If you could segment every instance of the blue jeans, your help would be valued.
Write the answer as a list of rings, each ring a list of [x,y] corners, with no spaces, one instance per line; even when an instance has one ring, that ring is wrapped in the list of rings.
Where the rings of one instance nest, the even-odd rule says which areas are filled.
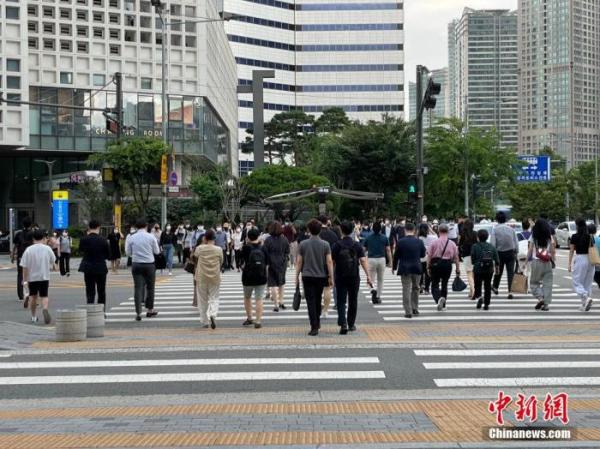
[[[163,251],[166,261],[167,268],[171,271],[173,266],[173,262],[174,248],[173,244],[167,244],[163,245]]]

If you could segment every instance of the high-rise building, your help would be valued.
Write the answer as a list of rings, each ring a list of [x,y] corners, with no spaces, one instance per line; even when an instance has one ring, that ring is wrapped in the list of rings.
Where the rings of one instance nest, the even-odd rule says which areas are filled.
[[[235,14],[235,19],[225,25],[238,65],[239,84],[248,84],[252,78],[252,71],[258,69],[275,69],[276,77],[264,82],[265,120],[280,112],[296,108],[317,116],[330,106],[341,106],[351,118],[362,120],[380,119],[383,113],[403,115],[404,100],[404,61],[403,0],[361,0],[360,2],[344,0],[225,0],[225,11]],[[239,141],[244,142],[247,128],[252,128],[252,99],[250,95],[239,95]],[[253,156],[240,154],[240,173],[246,172],[253,167]]]
[[[448,79],[448,68],[444,68],[437,70],[432,70],[430,74],[434,81],[441,85],[441,89],[440,94],[436,96],[437,100],[435,108],[424,112],[423,119],[424,128],[427,128],[434,124],[436,118],[452,117],[452,112],[450,108],[449,86]],[[417,99],[416,90],[416,82],[409,82],[409,120],[415,120],[417,115],[416,104]],[[423,78],[423,89],[426,89],[428,76]]]
[[[5,229],[8,207],[16,208],[17,216],[29,215],[41,224],[49,225],[47,201],[49,185],[46,166],[35,159],[54,160],[53,190],[70,173],[86,167],[85,161],[91,153],[102,151],[115,136],[109,132],[103,109],[116,107],[115,85],[111,82],[116,71],[123,75],[125,135],[162,137],[161,66],[161,44],[163,39],[160,20],[148,0],[34,0],[22,1],[0,0],[0,34],[2,95],[11,100],[29,101],[32,105],[0,104],[0,226]],[[169,25],[166,39],[168,54],[168,138],[174,149],[177,180],[184,188],[191,175],[192,167],[202,163],[228,162],[237,174],[237,86],[236,65],[222,23],[180,23],[219,17],[220,10],[214,0],[165,0]]]
[[[448,37],[450,94],[449,102],[454,105],[454,115],[463,119],[469,127],[476,127],[488,129],[494,128],[499,132],[501,145],[516,148],[518,143],[518,53],[517,30],[517,13],[506,10],[476,10],[466,7],[461,18],[450,23]]]
[[[566,159],[568,167],[595,158],[600,144],[600,11],[597,0],[521,0],[519,4],[520,84],[519,151],[524,154],[536,154],[545,148],[550,148]]]

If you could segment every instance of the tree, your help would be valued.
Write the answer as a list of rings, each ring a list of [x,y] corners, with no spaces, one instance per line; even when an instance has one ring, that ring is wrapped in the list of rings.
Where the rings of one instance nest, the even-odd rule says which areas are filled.
[[[332,133],[336,134],[343,130],[347,126],[351,124],[350,120],[344,110],[339,107],[331,107],[323,111],[321,116],[315,120],[314,125],[315,132],[320,134],[323,133]]]
[[[314,151],[314,162],[316,171],[332,180],[337,188],[385,193],[384,206],[388,212],[401,212],[396,195],[399,191],[405,192],[410,175],[414,173],[415,143],[415,130],[413,124],[405,122],[399,118],[384,115],[381,122],[352,123],[345,127],[337,134],[320,135],[315,138]],[[359,204],[354,208],[346,206],[342,209],[350,213],[360,211],[367,206]]]
[[[308,189],[314,186],[325,186],[330,185],[330,181],[325,177],[314,174],[308,167],[298,167],[282,165],[266,165],[253,171],[249,176],[242,178],[241,183],[247,189],[249,201],[260,203],[266,198],[278,194]],[[315,198],[286,203],[285,205],[277,205],[273,207],[278,218],[284,215],[284,206],[288,206],[289,210],[287,214],[291,220],[295,220],[303,211],[310,210],[315,207],[316,202]]]
[[[104,220],[107,214],[111,209],[111,201],[103,190],[101,180],[94,178],[86,178],[84,182],[77,185],[75,189],[82,202],[84,215],[87,221],[94,219]]]
[[[246,199],[247,187],[239,179],[232,176],[227,166],[223,164],[211,168],[194,177],[191,183],[191,189],[197,196],[203,209],[216,211],[220,214],[228,221],[234,221],[236,216],[240,215],[242,205]]]
[[[112,167],[115,172],[115,179],[117,183],[129,190],[140,215],[145,217],[150,196],[151,185],[159,182],[161,159],[168,151],[168,147],[162,140],[151,138],[144,138],[136,137],[114,141],[108,144],[105,152],[92,154],[89,158],[89,163],[97,165],[107,164]]]
[[[425,210],[431,215],[441,217],[450,217],[464,210],[465,184],[465,175],[471,185],[470,177],[475,174],[479,180],[480,190],[487,186],[498,186],[501,180],[514,181],[520,163],[514,150],[500,147],[497,131],[477,128],[467,128],[463,122],[456,118],[443,118],[436,125],[428,129],[425,150],[425,166],[429,169],[425,179]]]
[[[279,113],[274,116],[270,121],[265,124],[265,155],[269,164],[280,163],[285,163],[286,157],[290,157],[296,166],[307,165],[308,161],[306,151],[306,146],[313,133],[314,117],[298,110],[292,110],[292,111]],[[249,129],[246,131],[249,135],[242,147],[243,151],[248,153],[252,151],[253,143],[253,131]]]
[[[572,216],[583,215],[589,218],[595,218],[596,214],[596,197],[596,182],[595,161],[580,164],[569,172],[569,191],[572,193],[571,198],[571,208],[570,213]]]

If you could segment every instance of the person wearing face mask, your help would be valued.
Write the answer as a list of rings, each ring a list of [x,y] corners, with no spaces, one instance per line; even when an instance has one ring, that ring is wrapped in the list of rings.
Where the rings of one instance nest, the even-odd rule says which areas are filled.
[[[181,223],[175,231],[176,241],[175,248],[175,252],[178,258],[178,264],[182,264],[183,255],[183,251],[184,245],[183,247],[183,242],[185,235],[185,231],[184,227]]]
[[[242,231],[241,237],[244,244],[247,243],[248,236],[247,235],[248,231],[254,227],[254,223],[253,220],[248,220],[245,227]]]
[[[65,228],[59,238],[59,267],[61,276],[70,276],[70,261],[72,246],[72,240],[70,236],[69,237],[68,232]]]
[[[110,253],[111,269],[114,274],[117,274],[120,264],[120,260],[122,256],[121,251],[121,243],[120,243],[123,238],[123,236],[120,231],[116,226],[111,234],[108,235],[108,239],[110,247]]]
[[[204,225],[203,225],[199,223],[196,229],[193,233],[191,241],[191,252],[193,253],[194,249],[199,245],[202,244],[202,240],[206,231],[205,230]]]
[[[227,247],[227,234],[224,230],[222,226],[218,225],[216,228],[215,239],[215,245],[221,249],[223,253],[223,262],[221,268],[221,272],[224,272],[226,267]]]
[[[161,233],[159,244],[161,247],[166,260],[166,263],[168,271],[168,275],[172,277],[173,257],[174,251],[177,238],[170,224],[166,224],[165,231]]]
[[[58,237],[56,232],[53,232],[49,238],[47,243],[48,245],[52,250],[55,255],[55,263],[52,269],[52,271],[57,271],[57,268],[59,260],[59,246]]]
[[[153,227],[151,233],[155,238],[158,244],[159,242],[160,244],[160,238],[162,234],[162,232],[159,224],[157,222]]]
[[[125,239],[124,245],[127,246],[128,239],[133,235],[135,234],[137,230],[134,225],[130,225],[129,233]],[[127,267],[131,267],[132,265],[132,258],[133,257],[129,256],[127,258]]]
[[[194,232],[190,224],[188,224],[184,227],[183,246],[183,264],[185,265],[188,260],[190,259],[191,255],[192,244],[192,240]]]

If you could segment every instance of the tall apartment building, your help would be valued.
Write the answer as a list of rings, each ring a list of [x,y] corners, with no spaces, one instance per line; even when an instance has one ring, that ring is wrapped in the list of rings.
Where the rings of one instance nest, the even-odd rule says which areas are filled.
[[[469,127],[494,128],[499,131],[501,145],[516,148],[518,143],[518,70],[517,13],[506,10],[476,10],[466,7],[461,18],[450,23],[448,35],[450,101],[454,106],[454,115],[465,120]]]
[[[438,70],[432,70],[430,74],[434,81],[441,85],[441,91],[437,98],[436,106],[433,110],[425,111],[423,117],[424,128],[427,128],[434,124],[436,118],[451,117],[453,113],[450,107],[450,102],[448,76],[448,68],[443,68]],[[416,107],[417,95],[415,82],[409,82],[409,119],[412,120],[416,119],[417,112]],[[424,77],[423,84],[425,90],[426,87],[427,77]]]
[[[123,73],[124,107],[124,123],[127,135],[162,137],[161,66],[161,44],[163,39],[160,22],[149,0],[0,0],[0,76],[3,95],[10,99],[45,104],[49,106],[0,104],[0,226],[5,228],[8,207],[15,208],[19,216],[29,215],[48,226],[47,191],[46,166],[34,161],[40,159],[55,160],[54,174],[67,174],[85,167],[84,162],[91,153],[102,151],[114,136],[108,132],[102,109],[116,106],[115,90],[111,80],[115,72]],[[218,18],[220,10],[215,0],[163,0],[167,7],[169,25],[166,40],[168,51],[168,137],[175,150],[175,171],[184,186],[190,179],[192,167],[203,161],[231,163],[232,171],[237,173],[237,86],[236,65],[222,23],[181,23],[203,17]],[[77,106],[78,110],[54,105]],[[36,200],[42,204],[36,209]]]
[[[521,0],[519,4],[520,86],[519,151],[524,154],[536,154],[545,147],[552,148],[565,158],[569,167],[597,157],[600,143],[600,9],[596,0],[540,0],[535,2]]]
[[[236,19],[227,23],[226,28],[238,65],[239,84],[250,83],[252,71],[258,69],[275,69],[276,77],[265,82],[265,121],[280,112],[296,108],[315,115],[332,106],[342,107],[351,118],[362,120],[379,119],[385,113],[402,116],[404,105],[404,61],[403,0],[224,0],[225,10],[236,15]],[[239,95],[239,142],[246,139],[246,129],[252,127],[251,95]],[[240,173],[246,172],[253,167],[252,156],[240,154]]]

